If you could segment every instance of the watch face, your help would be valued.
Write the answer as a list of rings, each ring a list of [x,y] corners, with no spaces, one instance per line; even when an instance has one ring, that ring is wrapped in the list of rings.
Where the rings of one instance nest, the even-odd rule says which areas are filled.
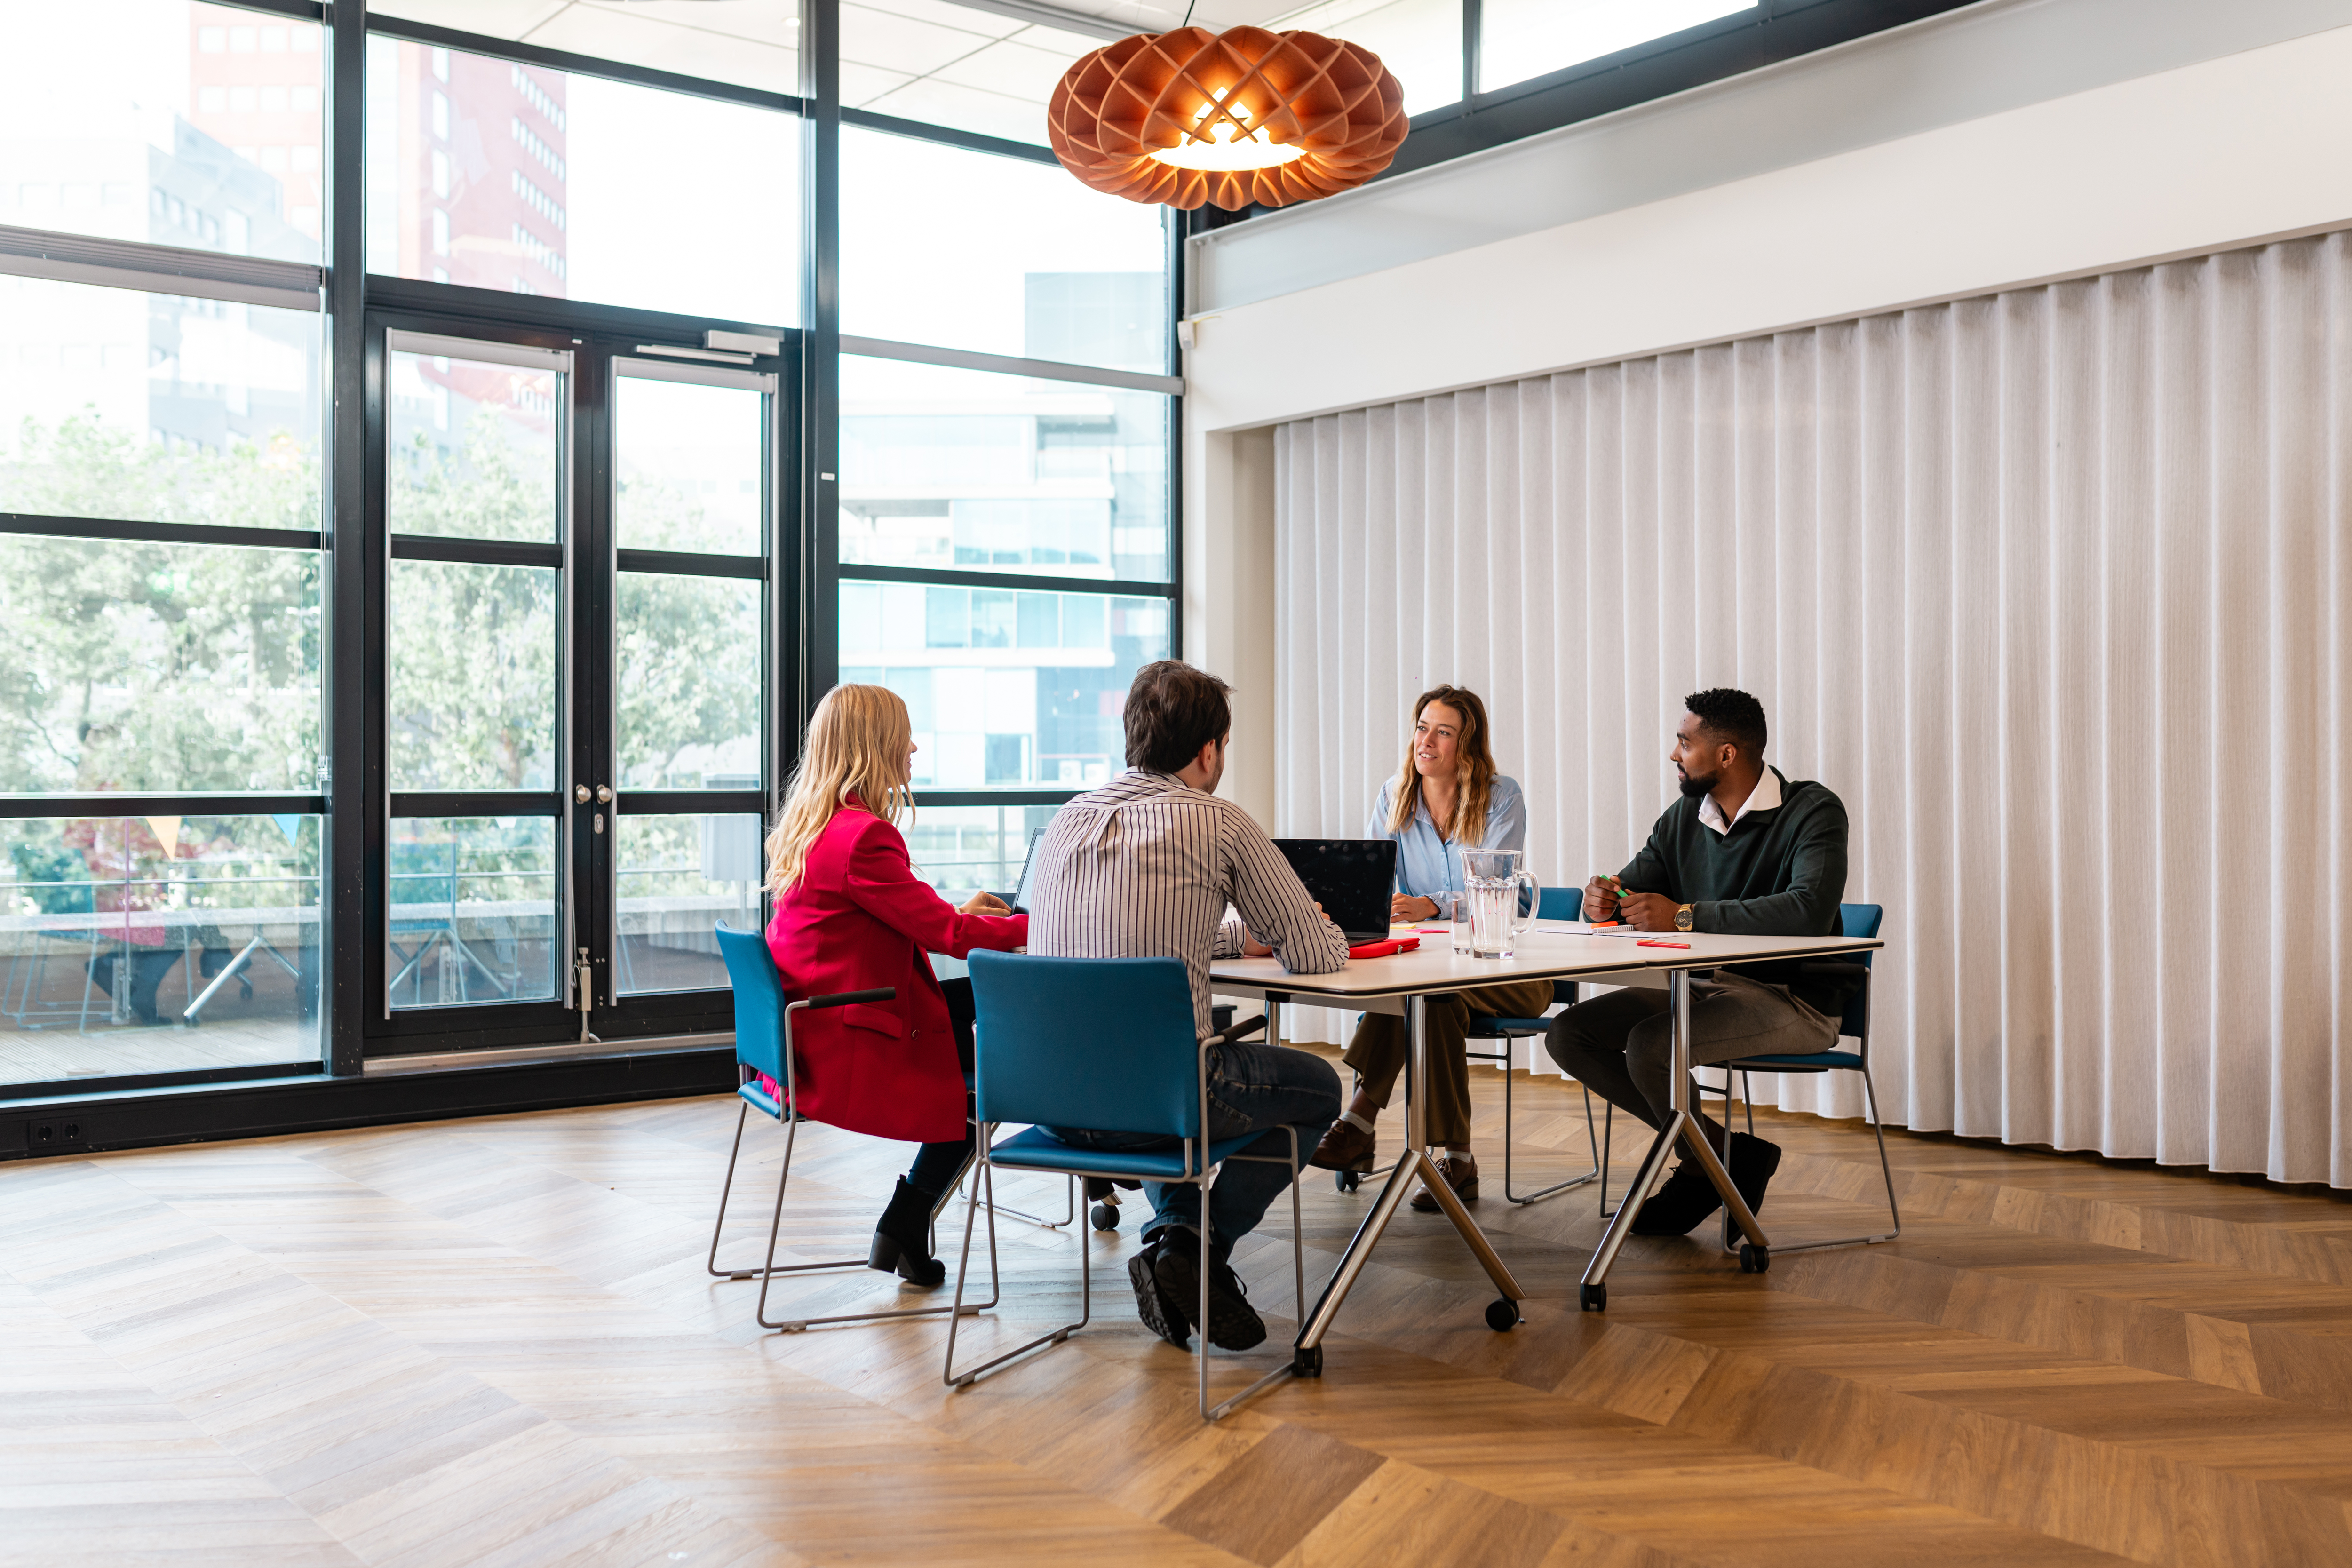
[[[1678,910],[1675,920],[1675,929],[1682,931],[1688,931],[1692,930],[1693,915],[1691,910],[1686,909]]]

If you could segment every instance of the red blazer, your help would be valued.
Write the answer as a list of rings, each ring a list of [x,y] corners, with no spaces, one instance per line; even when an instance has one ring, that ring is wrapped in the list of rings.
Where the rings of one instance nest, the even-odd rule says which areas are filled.
[[[795,1068],[803,1112],[814,1119],[855,1131],[902,1141],[949,1142],[964,1135],[966,1091],[946,1002],[927,955],[935,951],[961,959],[975,948],[1008,950],[1026,944],[1028,918],[965,915],[915,877],[902,836],[853,799],[832,817],[810,847],[801,879],[779,901],[766,936],[789,1000],[885,986],[897,987],[895,1001],[793,1014]]]

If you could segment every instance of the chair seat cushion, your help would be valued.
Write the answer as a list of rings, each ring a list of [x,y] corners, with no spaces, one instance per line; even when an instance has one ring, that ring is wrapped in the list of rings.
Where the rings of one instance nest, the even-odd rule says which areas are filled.
[[[1468,1038],[1503,1038],[1545,1034],[1551,1020],[1548,1018],[1535,1017],[1475,1016],[1469,1020],[1465,1033]]]
[[[1713,1065],[1737,1069],[1814,1071],[1832,1069],[1861,1070],[1865,1064],[1858,1053],[1836,1050],[1817,1053],[1759,1055]]]
[[[1181,1180],[1187,1178],[1184,1150],[1120,1151],[1087,1148],[1065,1143],[1041,1128],[1032,1127],[990,1147],[991,1163],[1003,1167],[1097,1175],[1118,1175],[1154,1180]],[[1259,1132],[1210,1143],[1208,1161],[1213,1164],[1235,1154],[1265,1134]]]

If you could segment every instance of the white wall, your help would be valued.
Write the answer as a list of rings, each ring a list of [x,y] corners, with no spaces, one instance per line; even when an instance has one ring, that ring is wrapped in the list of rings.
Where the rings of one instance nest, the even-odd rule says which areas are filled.
[[[1234,433],[1297,417],[1973,294],[2352,224],[2352,28],[2338,27],[2159,72],[1220,311],[1198,322],[1185,369],[1185,647],[1251,694],[1274,657],[1272,614],[1252,546],[1272,509],[1270,478]],[[1266,813],[1271,793],[1253,778],[1236,797]],[[1684,96],[1696,113],[1715,89]]]

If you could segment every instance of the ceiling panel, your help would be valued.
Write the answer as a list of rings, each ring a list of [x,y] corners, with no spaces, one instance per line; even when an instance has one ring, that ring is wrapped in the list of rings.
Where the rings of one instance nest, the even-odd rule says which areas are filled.
[[[861,5],[843,4],[840,8],[843,60],[917,76],[925,75],[988,46],[990,35],[877,10]]]
[[[386,16],[511,40],[520,38],[524,33],[568,7],[571,0],[377,0],[366,7],[370,16]]]
[[[918,79],[865,106],[875,111],[1038,145],[1046,144],[1043,104],[931,78]]]
[[[625,63],[786,93],[798,91],[799,66],[793,33],[783,33],[772,43],[705,27],[682,26],[639,13],[646,8],[573,4],[524,37],[528,43]],[[717,11],[720,5],[672,8]]]

